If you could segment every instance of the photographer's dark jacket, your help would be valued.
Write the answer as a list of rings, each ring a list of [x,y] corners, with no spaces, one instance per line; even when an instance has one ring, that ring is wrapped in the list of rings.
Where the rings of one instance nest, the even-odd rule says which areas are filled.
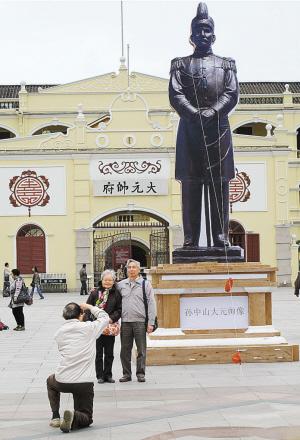
[[[110,290],[106,304],[104,309],[105,311],[113,322],[117,322],[121,318],[122,308],[122,298],[120,293],[117,289],[115,284]],[[90,294],[87,300],[87,304],[96,305],[96,301],[98,300],[99,295],[99,291],[103,291],[106,290],[102,287],[98,287],[98,288],[93,290]],[[90,313],[85,312],[86,318],[90,320]]]
[[[232,141],[228,118],[228,114],[238,103],[239,90],[234,59],[218,57],[210,52],[202,56],[194,55],[174,59],[171,63],[169,90],[170,103],[179,115],[180,119],[177,136],[176,153],[176,168],[175,175],[177,180],[195,180],[205,182],[211,182],[211,172],[214,179],[223,179],[228,181],[234,177],[234,169]],[[202,126],[198,110],[215,109],[215,116],[206,124]],[[220,166],[220,155],[221,157],[221,169]]]

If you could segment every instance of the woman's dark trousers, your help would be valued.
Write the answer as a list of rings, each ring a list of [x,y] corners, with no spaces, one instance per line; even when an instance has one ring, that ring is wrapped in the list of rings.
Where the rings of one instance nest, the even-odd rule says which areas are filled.
[[[96,359],[95,363],[96,371],[96,375],[97,379],[101,378],[105,380],[112,378],[112,366],[114,358],[114,353],[115,336],[109,336],[101,335],[96,341]],[[104,363],[103,360],[103,354],[104,356]]]
[[[17,325],[20,326],[24,327],[24,319],[23,306],[18,307],[12,308],[12,312],[15,318]]]

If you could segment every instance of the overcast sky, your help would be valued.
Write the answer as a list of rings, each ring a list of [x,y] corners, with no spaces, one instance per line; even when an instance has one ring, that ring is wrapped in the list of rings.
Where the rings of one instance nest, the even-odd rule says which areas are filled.
[[[120,1],[85,0],[17,1],[12,0],[6,1],[0,0],[1,32],[1,61],[0,84],[17,84],[24,80],[27,84],[64,83],[78,80],[118,70],[121,48]],[[215,22],[216,43],[213,51],[218,55],[231,57],[236,59],[239,81],[300,81],[299,19],[300,15],[300,1],[210,1],[206,3]],[[130,44],[130,70],[167,78],[171,59],[177,56],[184,56],[191,53],[191,47],[188,42],[190,23],[195,14],[198,2],[186,0],[182,1],[124,0],[123,4],[124,16],[124,42]]]

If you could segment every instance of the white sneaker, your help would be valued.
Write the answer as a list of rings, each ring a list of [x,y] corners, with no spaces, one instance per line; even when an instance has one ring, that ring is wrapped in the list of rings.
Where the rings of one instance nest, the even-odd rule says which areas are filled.
[[[60,418],[54,418],[56,419],[52,419],[49,424],[49,426],[56,428],[59,428],[60,426]]]

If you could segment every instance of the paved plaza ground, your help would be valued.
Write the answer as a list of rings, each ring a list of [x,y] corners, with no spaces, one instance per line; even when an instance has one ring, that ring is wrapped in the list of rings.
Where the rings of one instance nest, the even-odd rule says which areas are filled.
[[[300,362],[289,363],[226,365],[206,365],[147,367],[147,383],[131,382],[99,385],[95,382],[94,424],[89,428],[69,434],[74,439],[132,440],[211,439],[246,439],[250,440],[267,439],[295,440],[300,439]],[[46,390],[46,379],[58,363],[58,354],[53,334],[63,321],[61,315],[63,305],[72,300],[80,302],[80,297],[77,293],[59,294],[47,294],[45,300],[36,299],[33,306],[25,308],[26,332],[15,332],[11,330],[15,325],[11,312],[7,307],[8,299],[0,297],[0,318],[10,326],[10,331],[0,332],[0,440],[37,440],[54,439],[64,435],[59,430],[49,427],[50,412]],[[274,289],[273,300],[273,323],[291,343],[300,343],[300,303],[290,288]],[[115,380],[122,376],[119,356],[119,338],[117,339],[113,369]],[[69,395],[63,395],[62,410],[73,407]]]

